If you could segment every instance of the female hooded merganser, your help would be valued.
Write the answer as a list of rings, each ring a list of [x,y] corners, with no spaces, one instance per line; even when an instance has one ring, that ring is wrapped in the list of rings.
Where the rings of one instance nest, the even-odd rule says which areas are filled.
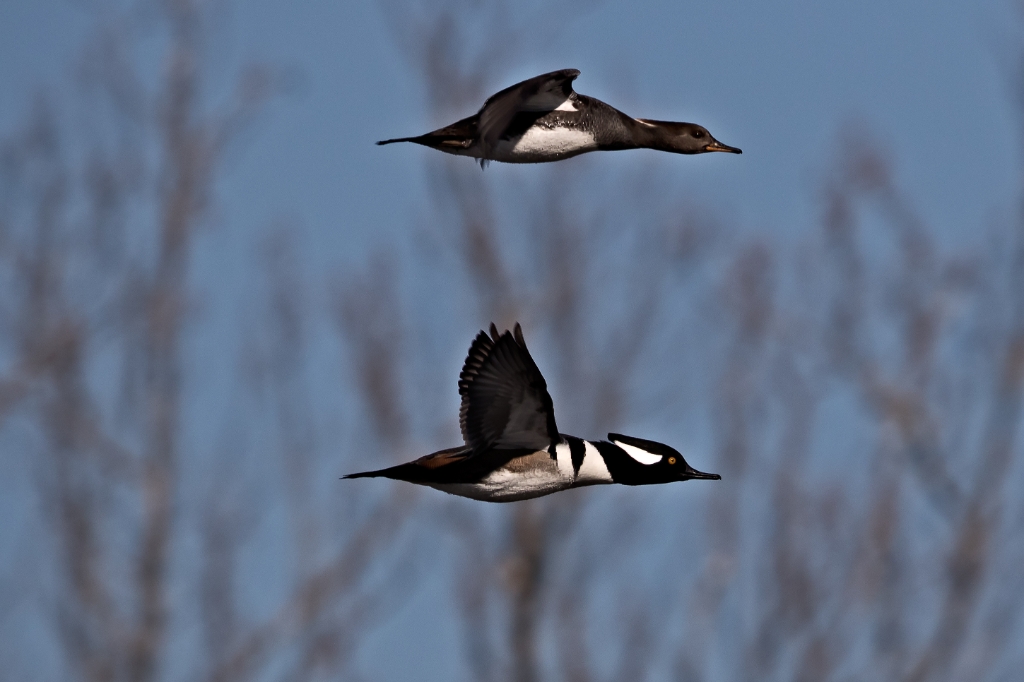
[[[694,479],[720,480],[720,476],[694,470],[677,450],[661,443],[610,433],[607,441],[590,441],[558,433],[552,403],[544,379],[528,351],[519,324],[500,335],[492,323],[489,336],[481,331],[471,346],[460,376],[459,391],[461,396],[460,423],[465,445],[432,453],[411,462],[380,470],[352,474],[343,478],[384,477],[428,486],[456,495],[484,501],[505,502],[539,497],[570,488],[599,484],[647,485]]]
[[[563,160],[589,151],[645,148],[685,154],[724,152],[740,154],[742,150],[719,143],[699,124],[635,119],[596,99],[575,93],[571,82],[581,73],[575,69],[566,69],[534,77],[505,89],[490,97],[477,114],[435,131],[419,136],[378,141],[378,146],[398,142],[412,142],[453,154],[478,158],[482,166],[490,160],[511,163],[536,163]]]

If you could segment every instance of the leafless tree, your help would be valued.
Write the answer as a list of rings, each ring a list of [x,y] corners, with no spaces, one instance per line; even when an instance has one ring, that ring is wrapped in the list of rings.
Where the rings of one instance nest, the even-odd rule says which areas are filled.
[[[96,680],[210,679],[219,680],[331,678],[348,667],[367,625],[394,605],[396,596],[372,585],[402,567],[402,553],[391,551],[409,508],[405,496],[373,501],[352,491],[342,502],[315,489],[318,481],[337,481],[338,461],[323,439],[309,407],[307,316],[299,282],[285,244],[271,250],[263,297],[256,301],[248,363],[238,363],[237,382],[262,388],[267,400],[220,405],[187,346],[205,322],[202,306],[215,299],[198,286],[193,267],[217,205],[216,186],[227,148],[276,89],[274,71],[254,66],[239,74],[233,95],[210,102],[206,88],[217,7],[186,0],[136,5],[123,15],[107,17],[82,61],[86,126],[70,113],[73,101],[39,99],[24,129],[6,138],[2,149],[3,195],[0,210],[0,276],[4,280],[0,402],[5,458],[24,448],[31,474],[21,495],[40,509],[31,555],[12,576],[22,594],[4,594],[24,624],[0,647],[13,677]],[[265,576],[251,568],[290,554],[259,610],[253,610],[252,590]],[[393,431],[401,430],[385,397],[368,404]],[[273,518],[286,514],[295,533],[275,532]],[[341,504],[348,513],[343,524],[327,526]],[[223,433],[218,445],[203,440],[203,428]],[[150,73],[139,54],[161,55]],[[232,347],[215,348],[230,362]]]
[[[263,231],[238,347],[221,348],[233,384],[228,405],[189,348],[218,305],[194,266],[221,206],[215,190],[227,146],[274,91],[273,70],[247,70],[227,101],[207,100],[209,7],[168,0],[115,19],[86,53],[81,76],[90,85],[91,126],[78,128],[60,100],[40,98],[23,129],[5,138],[0,165],[0,449],[29,468],[23,493],[38,509],[18,559],[3,565],[0,664],[10,677],[102,680],[334,678],[364,672],[356,662],[367,631],[414,589],[416,570],[447,571],[462,620],[467,671],[479,680],[786,679],[1012,680],[1021,668],[1021,394],[1024,377],[1024,217],[991,226],[974,245],[943,246],[903,194],[885,156],[864,146],[862,133],[845,136],[820,184],[821,218],[796,246],[729,225],[649,174],[635,180],[587,158],[528,169],[536,184],[431,152],[429,220],[406,244],[380,244],[363,269],[319,281],[302,269],[302,246],[287,225]],[[463,348],[491,320],[504,327],[520,319],[551,389],[561,430],[592,438],[634,428],[692,447],[695,460],[725,477],[719,484],[582,490],[512,505],[483,505],[397,484],[339,486],[337,478],[370,457],[399,460],[457,439],[453,377],[438,362],[438,349]],[[397,42],[425,83],[434,124],[464,113],[507,80],[503,65],[549,37],[531,32],[531,14],[500,3],[385,4]],[[155,75],[134,66],[135,26],[163,26],[146,48],[166,50]],[[452,560],[405,533],[413,508],[419,535],[454,537]],[[340,390],[318,384],[326,366],[336,371]]]
[[[592,171],[578,182],[561,166],[531,168],[545,177],[544,190],[530,193],[528,202],[507,200],[488,175],[463,159],[430,159],[437,226],[427,234],[429,256],[408,266],[418,273],[440,261],[456,291],[469,293],[470,329],[493,320],[500,326],[523,321],[551,386],[561,429],[594,437],[628,422],[633,404],[672,401],[667,383],[653,377],[646,391],[635,391],[640,359],[673,354],[677,349],[665,340],[682,331],[672,297],[683,298],[696,280],[685,276],[703,265],[703,256],[715,240],[711,224],[684,201],[652,205],[624,231],[620,221],[638,207],[635,203],[593,202],[585,185],[609,180]],[[649,643],[662,637],[630,593],[607,595],[608,572],[629,562],[628,550],[616,551],[616,546],[637,530],[641,510],[635,499],[616,495],[613,516],[591,504],[591,495],[573,493],[503,507],[487,514],[468,513],[456,502],[448,508],[464,541],[463,565],[454,586],[465,613],[466,650],[474,677],[528,681],[560,676],[575,680],[641,678],[651,670]],[[497,82],[505,56],[524,45],[514,28],[507,30],[509,7],[455,2],[439,10],[389,5],[402,48],[427,85],[432,117],[438,121],[478,105]],[[586,620],[596,601],[621,614],[614,626],[621,639],[594,660]],[[598,571],[586,562],[610,549]],[[485,45],[468,60],[460,46]],[[611,655],[616,673],[603,672]],[[545,638],[561,653],[551,657]]]
[[[883,156],[847,142],[834,175],[824,183],[822,229],[806,247],[806,269],[796,268],[795,282],[820,281],[828,288],[797,287],[805,296],[782,295],[769,279],[750,287],[743,283],[757,268],[741,267],[730,278],[735,315],[735,344],[722,387],[724,461],[730,493],[710,508],[711,537],[726,538],[702,580],[718,585],[712,598],[695,598],[694,633],[717,631],[715,620],[725,616],[729,597],[748,589],[743,629],[724,638],[720,646],[743,651],[733,672],[737,678],[798,679],[1003,679],[1020,662],[1012,644],[1020,635],[1019,573],[1008,568],[1019,559],[1021,547],[1010,511],[1021,482],[1011,471],[1020,456],[1016,427],[1020,420],[1020,226],[1011,224],[993,231],[997,249],[943,254],[894,183]],[[769,520],[749,530],[766,562],[744,564],[744,517]],[[701,648],[685,656],[687,671],[707,671],[709,663]],[[765,490],[752,490],[744,478],[772,481]],[[828,411],[837,400],[845,408],[838,416]]]
[[[469,667],[478,679],[641,679],[660,673],[687,679],[1010,679],[1021,663],[1013,644],[1020,641],[1020,481],[1021,234],[1017,223],[992,228],[990,241],[945,253],[893,179],[884,155],[844,141],[833,173],[821,181],[822,221],[796,249],[700,219],[665,221],[666,214],[707,215],[682,198],[636,206],[625,192],[586,193],[585,186],[608,187],[599,168],[582,162],[532,170],[546,181],[517,188],[514,201],[466,160],[430,157],[432,189],[438,203],[437,252],[451,254],[443,267],[461,273],[479,325],[523,319],[550,350],[535,351],[550,380],[561,428],[586,435],[672,410],[686,422],[708,420],[724,482],[708,493],[703,535],[686,519],[665,567],[638,581],[632,562],[653,562],[665,531],[651,518],[661,507],[615,490],[557,496],[459,520],[465,539],[465,567],[453,588],[464,607]],[[515,51],[516,32],[500,30],[504,9],[454,1],[442,9],[395,11],[398,41],[425,82],[434,123],[465,113],[503,83],[503,56]],[[625,207],[637,208],[628,228],[614,219]],[[452,46],[499,46],[467,56]],[[699,278],[679,278],[680,270],[699,271]]]

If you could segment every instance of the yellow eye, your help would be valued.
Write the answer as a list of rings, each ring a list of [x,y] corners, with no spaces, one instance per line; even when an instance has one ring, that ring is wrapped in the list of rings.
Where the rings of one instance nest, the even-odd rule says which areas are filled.
[[[670,456],[668,459],[668,463],[673,466],[676,462],[676,458],[674,456]]]

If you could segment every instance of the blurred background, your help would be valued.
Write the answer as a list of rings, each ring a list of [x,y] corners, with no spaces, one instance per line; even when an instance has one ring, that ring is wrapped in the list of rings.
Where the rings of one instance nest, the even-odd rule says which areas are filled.
[[[795,680],[1018,681],[1024,668],[1024,476],[1020,427],[1024,384],[1024,206],[1021,185],[1024,55],[1021,8],[1014,0],[826,3],[408,0],[291,3],[278,0],[45,0],[0,5],[0,656],[0,680],[180,680]],[[389,465],[459,443],[457,373],[476,331],[519,321],[549,384],[562,431],[595,440],[613,430],[670,443],[722,482],[584,489],[512,505],[488,505],[384,480],[339,481],[345,473]],[[374,140],[422,133],[475,112],[486,96],[519,80],[561,67],[582,69],[575,88],[636,116],[698,122],[745,154],[686,157],[646,151],[592,154],[551,165],[487,167],[409,144],[377,149]]]

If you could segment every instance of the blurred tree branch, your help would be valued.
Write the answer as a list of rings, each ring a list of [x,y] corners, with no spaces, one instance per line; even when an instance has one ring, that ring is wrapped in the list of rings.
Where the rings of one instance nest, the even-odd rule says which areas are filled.
[[[391,551],[410,506],[403,495],[370,506],[351,500],[363,513],[339,530],[321,527],[335,502],[312,504],[313,481],[337,480],[332,450],[319,443],[310,416],[303,323],[314,312],[299,305],[299,284],[278,264],[262,320],[273,342],[267,362],[270,406],[288,484],[271,477],[262,487],[291,510],[296,537],[278,536],[257,551],[265,556],[293,544],[296,553],[278,604],[268,617],[255,617],[250,588],[238,584],[254,577],[243,558],[257,532],[266,544],[268,525],[255,498],[252,458],[238,485],[235,452],[245,448],[245,437],[235,433],[236,445],[214,451],[214,480],[205,500],[195,473],[205,467],[185,408],[208,399],[188,344],[196,325],[195,305],[202,297],[192,272],[201,233],[217,200],[216,188],[227,147],[277,90],[272,71],[263,67],[243,68],[234,92],[219,102],[208,102],[212,5],[188,0],[168,0],[136,7],[110,20],[86,52],[81,75],[97,99],[87,106],[96,124],[80,132],[63,122],[55,107],[41,98],[23,131],[5,140],[0,157],[5,189],[0,206],[0,278],[11,284],[0,298],[5,314],[0,336],[0,426],[30,430],[38,436],[37,487],[46,524],[53,530],[56,579],[28,581],[52,607],[54,641],[9,642],[5,650],[21,649],[24,657],[56,659],[53,671],[60,679],[105,680],[212,679],[226,682],[274,677],[287,668],[291,678],[332,677],[350,665],[367,623],[392,610],[402,591],[386,596],[368,584],[367,575],[385,576],[403,568],[402,555]],[[156,72],[149,73],[137,53],[145,48],[161,51]],[[142,16],[152,21],[142,41],[135,22]],[[193,622],[204,625],[205,641],[192,640]]]

